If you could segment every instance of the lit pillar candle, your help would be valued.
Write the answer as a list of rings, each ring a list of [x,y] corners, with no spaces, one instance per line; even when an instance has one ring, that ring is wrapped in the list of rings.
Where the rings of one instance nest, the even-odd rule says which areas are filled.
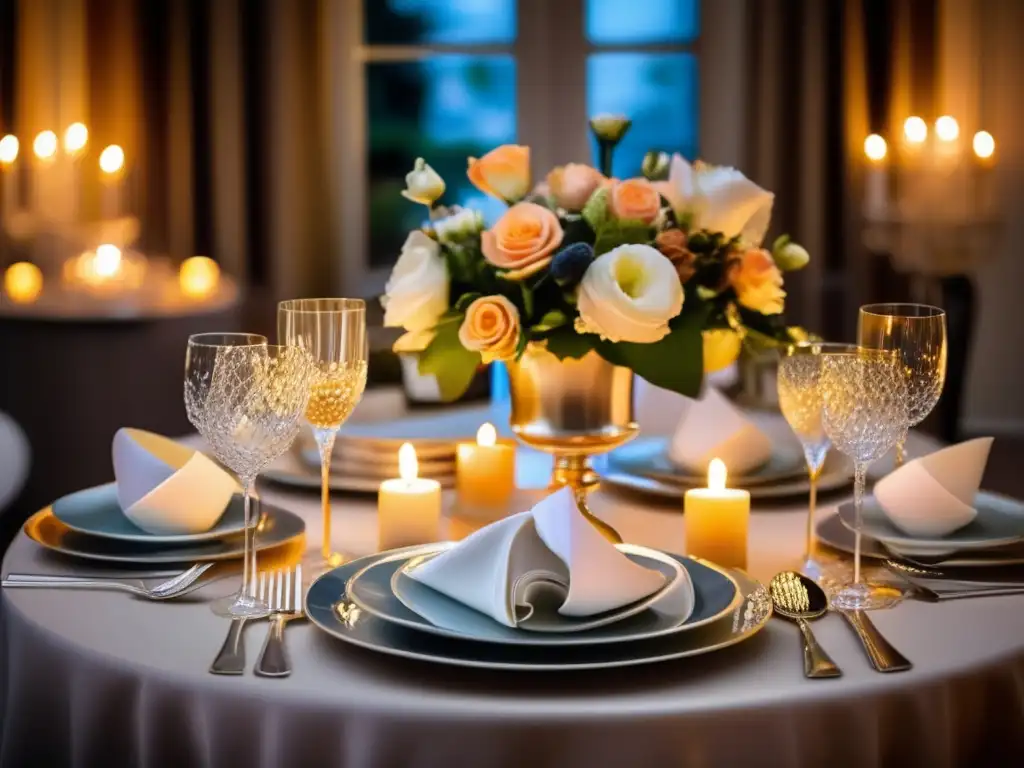
[[[441,487],[437,481],[418,477],[418,463],[414,447],[406,442],[399,450],[399,468],[400,478],[386,480],[380,485],[378,499],[378,549],[382,551],[390,549],[437,541],[441,510]]]
[[[459,500],[463,506],[498,507],[506,505],[513,492],[515,485],[516,450],[513,443],[506,441],[498,441],[495,428],[486,422],[478,431],[476,443],[458,443],[457,448],[457,488]]]
[[[58,192],[56,185],[55,163],[58,146],[57,135],[52,131],[43,131],[37,135],[33,143],[33,151],[35,158],[35,165],[32,176],[32,205],[33,213],[37,216],[51,217],[57,200]]]
[[[889,200],[889,179],[887,163],[887,145],[883,137],[877,134],[871,134],[865,139],[864,148],[868,163],[865,175],[864,215],[871,220],[877,220],[885,218],[888,212]]]
[[[18,139],[12,135],[5,135],[0,140],[0,177],[2,177],[2,200],[0,200],[0,221],[19,209],[18,170],[15,164],[18,157],[20,148]]]
[[[88,130],[84,124],[77,122],[72,124],[65,130],[63,143],[67,170],[65,181],[67,185],[68,215],[70,221],[76,222],[80,219],[81,205],[81,175],[80,171],[81,159],[88,143]]]
[[[708,487],[688,490],[685,495],[684,514],[687,553],[710,561],[724,567],[746,568],[750,498],[749,491],[726,488],[726,466],[720,459],[716,458],[710,462],[708,474]]]
[[[123,149],[117,145],[110,145],[103,150],[99,158],[99,164],[102,175],[103,190],[102,195],[101,212],[104,219],[116,219],[122,215],[122,203],[121,199],[125,164],[125,155]]]
[[[993,176],[995,164],[994,154],[995,150],[995,142],[993,137],[988,131],[979,131],[973,137],[972,146],[975,159],[975,168],[977,208],[978,212],[982,218],[994,217],[996,213],[995,181]]]

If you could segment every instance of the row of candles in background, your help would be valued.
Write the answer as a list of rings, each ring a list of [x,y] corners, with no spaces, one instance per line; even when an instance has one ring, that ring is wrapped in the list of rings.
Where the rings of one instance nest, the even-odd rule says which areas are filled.
[[[902,135],[893,149],[880,134],[871,134],[864,140],[864,152],[868,162],[865,178],[864,215],[870,220],[890,220],[896,218],[912,220],[967,222],[993,215],[996,201],[993,173],[995,162],[995,140],[989,132],[982,130],[974,133],[970,153],[965,148],[959,123],[954,117],[946,115],[937,118],[932,131],[922,117],[912,116],[905,119]]]
[[[726,488],[726,465],[717,457],[709,464],[708,487],[687,490],[684,503],[687,554],[707,559],[725,567],[746,568],[750,499],[749,491]],[[437,541],[439,534],[442,512],[441,484],[436,480],[418,477],[418,463],[414,445],[405,442],[398,453],[399,478],[386,480],[380,485],[378,497],[378,551]],[[514,441],[497,439],[496,429],[490,424],[485,424],[478,430],[476,443],[458,443],[456,450],[456,491],[459,507],[471,514],[520,512],[508,508],[515,489],[516,461],[516,445]]]
[[[42,131],[33,139],[31,160],[25,162],[20,140],[11,133],[0,138],[0,170],[1,184],[0,213],[5,217],[22,209],[26,199],[31,213],[37,217],[64,223],[75,223],[83,217],[82,193],[86,180],[84,176],[88,154],[89,131],[83,123],[74,123],[65,129],[62,140],[51,130]],[[100,218],[113,219],[124,215],[124,188],[126,177],[126,159],[124,150],[115,143],[104,148],[98,156],[97,165],[101,187]],[[23,195],[23,185],[27,185],[27,195]]]

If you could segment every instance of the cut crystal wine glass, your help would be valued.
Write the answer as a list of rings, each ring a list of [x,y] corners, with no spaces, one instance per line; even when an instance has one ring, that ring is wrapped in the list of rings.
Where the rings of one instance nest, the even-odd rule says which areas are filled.
[[[823,356],[820,383],[822,398],[822,423],[824,431],[836,449],[848,456],[854,462],[855,476],[854,501],[855,537],[854,583],[843,588],[834,598],[835,605],[845,609],[871,609],[888,607],[903,598],[901,591],[882,585],[863,583],[861,579],[861,524],[867,470],[870,464],[880,458],[905,437],[908,426],[907,403],[908,394],[905,376],[897,355],[861,347],[845,352],[832,352]]]

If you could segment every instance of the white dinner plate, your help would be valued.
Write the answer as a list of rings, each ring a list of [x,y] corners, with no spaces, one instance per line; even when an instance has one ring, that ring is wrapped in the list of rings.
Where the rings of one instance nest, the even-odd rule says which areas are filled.
[[[345,596],[347,583],[352,576],[380,559],[400,554],[410,557],[430,551],[430,547],[414,547],[359,559],[324,574],[311,585],[305,600],[306,613],[313,626],[346,643],[382,654],[453,666],[512,671],[563,671],[605,669],[638,665],[696,656],[722,649],[753,638],[766,624],[772,614],[771,601],[764,587],[741,571],[729,571],[739,589],[741,602],[719,619],[691,631],[643,640],[570,647],[545,646],[541,647],[503,645],[459,640],[418,631],[383,620],[363,610]]]
[[[740,599],[736,582],[727,572],[709,563],[633,545],[620,545],[620,549],[640,565],[658,570],[677,581],[684,568],[693,588],[693,600],[684,602],[693,609],[682,613],[684,601],[673,599],[672,591],[664,589],[637,610],[615,616],[609,621],[595,622],[581,630],[582,621],[558,617],[555,622],[572,624],[566,632],[558,633],[507,627],[405,575],[406,571],[451,545],[438,544],[424,554],[412,555],[401,553],[379,560],[358,573],[349,582],[347,596],[360,608],[381,619],[420,631],[459,639],[511,645],[544,646],[585,645],[630,641],[695,629],[718,619],[735,609]]]

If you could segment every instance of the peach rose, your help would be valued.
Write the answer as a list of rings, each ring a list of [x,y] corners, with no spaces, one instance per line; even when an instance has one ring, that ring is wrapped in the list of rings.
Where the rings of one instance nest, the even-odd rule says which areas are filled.
[[[536,203],[521,202],[511,207],[490,230],[484,231],[481,236],[481,247],[485,258],[497,268],[509,270],[504,277],[514,280],[523,279],[546,267],[550,263],[553,253],[562,242],[563,232],[557,217],[552,211]]]
[[[557,205],[572,211],[581,211],[591,196],[606,180],[602,173],[591,167],[583,164],[570,163],[564,166],[557,166],[548,174],[547,179],[548,188]]]
[[[660,195],[651,182],[642,178],[634,178],[614,184],[611,188],[609,200],[609,209],[616,218],[642,221],[649,224],[657,218],[661,206]]]
[[[782,289],[783,278],[770,253],[763,249],[750,249],[744,253],[736,268],[730,270],[730,279],[740,304],[749,309],[766,314],[778,314],[783,311],[786,292]]]
[[[483,363],[514,358],[518,344],[520,331],[520,319],[518,310],[510,300],[503,296],[496,295],[478,298],[471,303],[467,309],[465,318],[459,330],[459,340],[466,349],[480,352]]]
[[[479,190],[510,203],[522,199],[528,192],[531,184],[529,163],[530,159],[530,151],[528,147],[516,145],[501,145],[479,159],[468,158],[468,178]]]

